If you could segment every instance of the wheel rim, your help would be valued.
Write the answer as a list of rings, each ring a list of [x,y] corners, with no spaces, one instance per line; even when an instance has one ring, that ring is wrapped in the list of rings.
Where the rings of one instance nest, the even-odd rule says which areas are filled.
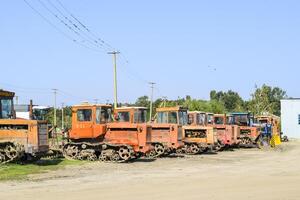
[[[12,160],[18,157],[18,153],[15,148],[11,145],[7,146],[5,149],[5,153],[8,158]]]
[[[191,152],[194,153],[198,153],[200,149],[199,148],[197,145],[193,144],[191,146]]]
[[[155,145],[155,150],[158,155],[160,155],[164,153],[164,147],[162,145],[158,144]]]
[[[125,147],[121,147],[119,150],[119,156],[122,158],[120,159],[127,160],[130,158],[130,154],[129,149]]]

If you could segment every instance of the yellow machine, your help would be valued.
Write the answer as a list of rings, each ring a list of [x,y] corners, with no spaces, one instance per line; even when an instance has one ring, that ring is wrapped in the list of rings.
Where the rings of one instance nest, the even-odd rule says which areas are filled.
[[[281,144],[280,129],[279,123],[281,118],[275,115],[261,115],[255,117],[256,121],[259,123],[262,128],[262,131],[266,133],[268,128],[266,127],[270,127],[271,130],[268,131],[271,133],[271,137],[270,142],[271,147],[274,147]]]

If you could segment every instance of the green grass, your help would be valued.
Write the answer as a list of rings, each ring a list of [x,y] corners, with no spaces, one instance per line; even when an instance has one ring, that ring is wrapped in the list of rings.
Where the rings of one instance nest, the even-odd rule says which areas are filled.
[[[19,180],[26,180],[28,177],[28,175],[35,174],[44,173],[48,171],[52,171],[56,170],[72,165],[82,165],[87,162],[81,161],[74,161],[63,159],[56,159],[52,160],[41,160],[33,163],[27,164],[12,164],[0,165],[0,181]]]

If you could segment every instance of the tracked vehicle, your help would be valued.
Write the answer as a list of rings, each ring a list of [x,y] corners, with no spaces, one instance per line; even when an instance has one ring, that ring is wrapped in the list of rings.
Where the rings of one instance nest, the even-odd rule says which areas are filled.
[[[189,154],[195,154],[207,151],[208,150],[218,150],[218,140],[217,136],[213,127],[207,125],[207,114],[204,112],[196,111],[192,111],[194,112],[188,112],[188,125],[183,126],[184,139],[185,147],[185,152]]]
[[[184,144],[183,141],[183,137],[182,127],[186,122],[186,114],[187,110],[180,107],[171,107],[167,108],[156,108],[156,119],[151,125],[152,129],[151,134],[151,143],[154,148],[156,155],[166,155],[180,151]]]
[[[48,139],[48,129],[46,121],[31,120],[21,119],[17,119],[15,113],[14,109],[13,104],[14,93],[8,91],[0,90],[0,164],[17,161],[29,159],[37,159],[42,156],[47,154],[49,150]]]
[[[239,126],[233,124],[232,119],[233,121],[233,117],[231,115],[221,114],[214,114],[213,121],[213,126],[216,130],[219,143],[221,144],[221,148],[237,146],[239,144],[240,136],[240,130]]]
[[[95,161],[93,160],[110,161],[127,161],[139,157],[150,150],[149,146],[146,142],[147,138],[149,138],[149,129],[144,122],[144,124],[130,123],[127,119],[130,119],[130,112],[125,111],[117,115],[115,123],[112,120],[112,107],[109,105],[101,105],[84,104],[80,105],[76,105],[72,107],[72,128],[68,134],[68,142],[64,145],[63,150],[65,157],[73,159],[86,160]],[[124,114],[125,119],[121,117]]]
[[[237,125],[240,127],[240,142],[239,146],[248,148],[251,147],[256,147],[257,145],[257,143],[260,138],[261,130],[260,126],[258,126],[255,124],[254,123],[254,116],[250,113],[233,113],[229,114],[232,116],[232,124]]]
[[[127,160],[144,156],[149,153],[150,153],[153,148],[151,146],[151,126],[147,124],[147,108],[141,107],[122,107],[114,109],[115,121],[107,124],[107,130],[104,141],[107,144],[113,145],[118,148],[113,150],[104,148],[101,154],[100,159],[105,160],[113,158],[114,160],[117,159]]]

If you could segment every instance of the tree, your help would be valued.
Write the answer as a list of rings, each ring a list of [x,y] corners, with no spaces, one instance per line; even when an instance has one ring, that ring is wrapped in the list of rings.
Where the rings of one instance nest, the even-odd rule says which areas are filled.
[[[224,105],[225,111],[230,112],[239,111],[243,111],[245,110],[244,106],[244,102],[243,100],[238,93],[231,90],[229,90],[226,92],[221,91],[217,92],[214,90],[213,89],[210,93],[210,97],[211,101],[217,101],[222,104]]]
[[[255,87],[255,91],[252,95],[251,94],[252,98],[249,103],[249,108],[253,113],[258,115],[261,114],[267,113],[274,114],[280,116],[280,100],[287,97],[286,92],[280,88],[279,87],[275,87],[273,88],[264,84],[260,89],[256,85]]]
[[[145,107],[149,108],[150,106],[150,101],[148,96],[145,95],[140,97],[136,100],[135,105],[138,106]]]

